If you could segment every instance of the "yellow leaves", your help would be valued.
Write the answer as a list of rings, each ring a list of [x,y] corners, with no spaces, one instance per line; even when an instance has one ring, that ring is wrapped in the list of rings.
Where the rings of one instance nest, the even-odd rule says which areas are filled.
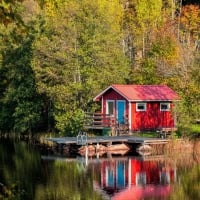
[[[121,5],[118,1],[112,0],[98,0],[97,3],[98,1],[98,5],[99,11],[103,14],[104,12],[104,16],[107,16],[107,20],[112,20],[112,23],[116,24],[117,22],[119,25],[120,20],[121,21],[123,14],[123,10],[122,3]]]
[[[179,56],[179,49],[177,45],[175,40],[173,40],[173,38],[169,36],[166,36],[160,35],[160,38],[155,41],[152,46],[152,48],[150,52],[150,54],[160,58],[161,59],[171,65],[175,64],[176,63]]]
[[[53,17],[57,15],[58,14],[58,10],[63,6],[64,6],[65,2],[67,2],[67,0],[45,0],[44,3],[44,8],[46,12],[47,16]]]
[[[161,0],[141,0],[137,2],[136,6],[137,20],[142,29],[146,29],[150,28],[150,27],[155,25],[160,19],[161,14],[162,2]]]

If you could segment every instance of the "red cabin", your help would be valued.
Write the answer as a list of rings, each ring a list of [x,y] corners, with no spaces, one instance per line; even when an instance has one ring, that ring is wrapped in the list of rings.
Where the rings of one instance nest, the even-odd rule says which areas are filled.
[[[179,100],[178,95],[171,89],[165,85],[117,85],[115,84],[110,86],[103,91],[94,98],[94,101],[101,101],[101,110],[102,114],[106,114],[113,115],[117,120],[118,124],[123,124],[128,122],[129,130],[132,131],[155,130],[164,127],[171,128],[175,127],[176,123],[175,112],[175,102]]]

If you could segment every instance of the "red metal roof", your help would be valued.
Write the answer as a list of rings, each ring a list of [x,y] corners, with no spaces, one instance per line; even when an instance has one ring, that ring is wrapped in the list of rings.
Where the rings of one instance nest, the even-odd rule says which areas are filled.
[[[107,88],[93,99],[96,101],[98,101],[108,90],[112,89],[114,90],[122,96],[129,101],[172,101],[181,99],[179,97],[172,89],[165,85],[121,85],[113,84]]]

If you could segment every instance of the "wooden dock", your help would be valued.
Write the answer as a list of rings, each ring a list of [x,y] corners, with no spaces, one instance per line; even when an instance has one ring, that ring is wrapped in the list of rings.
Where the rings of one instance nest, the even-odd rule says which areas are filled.
[[[64,148],[68,153],[70,152],[77,153],[81,155],[85,155],[86,154],[91,156],[100,155],[107,153],[117,154],[124,155],[129,152],[136,152],[140,154],[141,155],[147,155],[160,153],[165,145],[170,142],[170,139],[164,138],[151,138],[137,137],[129,135],[119,136],[103,136],[87,137],[87,136],[83,134],[84,135],[79,135],[76,137],[49,138],[45,140],[52,142],[56,147],[62,151]]]
[[[109,144],[118,143],[137,144],[144,144],[148,145],[157,144],[165,144],[169,142],[170,140],[171,139],[163,138],[147,138],[131,136],[130,135],[124,136],[102,136],[88,137],[84,135],[80,135],[76,137],[69,137],[51,138],[47,138],[46,140],[57,144],[66,145],[71,144],[78,145],[83,146],[81,145],[94,144]]]

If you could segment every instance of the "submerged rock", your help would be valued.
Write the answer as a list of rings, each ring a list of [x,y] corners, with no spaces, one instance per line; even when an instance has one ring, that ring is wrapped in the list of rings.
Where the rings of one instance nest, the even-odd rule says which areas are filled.
[[[94,155],[98,153],[103,154],[105,153],[118,154],[124,155],[126,153],[130,150],[130,147],[128,145],[124,144],[113,144],[115,145],[110,145],[106,147],[107,146],[101,145],[92,145],[84,146],[80,147],[78,151],[80,153],[78,154],[85,155],[86,153],[86,149],[87,147],[88,155],[92,155],[92,154]]]

